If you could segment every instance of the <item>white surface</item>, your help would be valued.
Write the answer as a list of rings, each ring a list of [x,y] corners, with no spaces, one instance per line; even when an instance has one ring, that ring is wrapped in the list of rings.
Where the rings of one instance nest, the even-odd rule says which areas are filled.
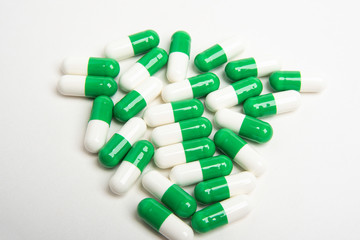
[[[118,132],[118,134],[122,136],[132,145],[137,141],[144,135],[147,128],[146,124],[144,120],[138,117],[134,117],[132,118],[126,122]]]
[[[170,240],[190,240],[194,238],[194,233],[191,227],[190,227],[179,218],[173,214],[170,214],[166,219],[161,226],[159,230],[160,233]]]
[[[315,76],[307,76],[305,73],[304,75],[301,71],[301,83],[300,92],[320,92],[324,90],[326,86],[326,82],[323,78]]]
[[[176,82],[181,81],[186,79],[189,62],[189,56],[186,54],[182,52],[173,52],[169,54],[169,56],[166,75],[169,82]]]
[[[173,184],[170,180],[157,171],[153,170],[145,174],[142,179],[142,184],[144,188],[156,198],[160,200],[165,193]]]
[[[137,62],[134,65],[119,77],[119,88],[124,91],[128,92],[135,89],[137,87],[144,82],[150,78],[150,74],[146,68],[141,64]]]
[[[226,40],[219,43],[219,44],[223,49],[227,57],[228,61],[230,61],[235,57],[242,53],[243,52],[245,47],[243,41],[240,36],[235,36]]]
[[[191,85],[188,79],[186,79],[186,80],[170,84],[165,86],[161,94],[163,101],[168,102],[178,101],[193,98],[193,93]]]
[[[245,144],[235,156],[233,160],[235,162],[241,166],[244,169],[251,172],[256,176],[261,176],[265,171],[267,167],[264,158],[257,152],[248,144]]]
[[[166,104],[161,104],[157,105],[147,108],[147,109],[144,114],[144,119],[148,126],[153,127],[155,127],[163,125],[172,123],[175,122],[173,109],[171,103],[164,103]]]
[[[273,72],[281,70],[281,64],[279,60],[271,58],[255,58],[256,65],[257,67],[258,77],[261,77],[268,76]]]
[[[214,122],[218,128],[227,128],[238,134],[241,128],[243,122],[246,116],[244,114],[237,112],[224,108],[216,112],[214,116]]]
[[[87,75],[89,57],[68,57],[66,58],[65,58],[62,64],[62,72],[66,75]]]
[[[172,167],[177,165],[186,163],[186,158],[184,149],[182,143],[178,143],[176,144],[175,144],[159,148],[155,151],[154,157],[154,161],[157,166],[158,167],[164,169]]]
[[[96,153],[104,146],[107,139],[107,137],[109,129],[109,125],[108,123],[101,120],[93,119],[95,120],[90,120],[87,127],[84,139],[84,146],[86,150],[92,153]]]
[[[178,165],[172,168],[169,176],[171,181],[181,186],[186,186],[194,184],[203,181],[203,175],[200,163],[199,161],[195,161],[189,163]]]
[[[221,202],[220,202],[226,214],[228,221],[229,224],[238,220],[242,218],[248,214],[251,210],[251,207],[248,196],[244,195],[240,195],[238,196],[232,197],[228,199]]]
[[[118,40],[115,40],[109,43],[105,46],[104,53],[106,57],[115,59],[119,61],[122,60],[129,58],[133,56],[134,56],[134,50],[131,42],[129,37],[124,37]]]
[[[294,90],[288,90],[286,91],[278,92],[273,94],[275,100],[276,106],[276,114],[279,114],[293,111],[297,109],[301,104],[301,97],[300,93]]]
[[[245,171],[243,172],[226,176],[225,177],[229,189],[230,197],[240,194],[247,194],[251,192],[255,189],[256,185],[256,177],[252,173]]]
[[[128,161],[122,161],[118,168],[116,170],[115,174],[110,178],[109,183],[109,187],[113,193],[120,195],[123,194],[129,190],[133,185],[141,174],[141,172],[139,168],[133,164]]]
[[[162,90],[163,84],[161,80],[156,77],[150,77],[150,78],[141,83],[138,87],[135,88],[135,89],[138,93],[142,95],[142,96],[148,105],[150,103],[158,96],[159,96]]]
[[[84,97],[85,95],[85,90],[86,76],[68,75],[63,75],[58,82],[57,88],[60,93],[67,96],[80,96]]]
[[[298,70],[322,76],[329,82],[327,88],[319,94],[302,94],[302,106],[294,112],[265,118],[274,128],[274,137],[266,144],[251,144],[269,163],[267,172],[258,181],[257,187],[251,195],[255,208],[246,218],[205,234],[196,234],[196,239],[213,240],[238,237],[245,240],[339,240],[358,240],[360,235],[360,194],[358,190],[360,162],[358,121],[360,116],[359,46],[360,38],[357,24],[360,20],[357,1],[287,1],[283,0],[265,1],[197,1],[103,1],[25,1],[0,1],[0,28],[1,34],[0,57],[1,69],[0,107],[1,113],[0,210],[0,239],[21,240],[105,239],[110,240],[161,239],[161,236],[137,217],[136,208],[140,200],[149,196],[138,181],[124,196],[117,197],[108,190],[108,182],[115,169],[104,169],[97,162],[97,156],[86,152],[82,145],[93,100],[85,98],[65,97],[56,91],[56,84],[61,75],[60,68],[62,60],[68,56],[102,56],[104,48],[109,41],[151,28],[159,32],[161,48],[168,49],[171,35],[180,28],[186,30],[192,37],[191,61],[188,76],[199,74],[192,64],[197,53],[229,36],[240,34],[246,42],[246,49],[241,57],[270,55],[281,59],[285,69]],[[135,63],[138,57],[120,62],[122,74]],[[227,85],[223,65],[214,71],[221,79],[221,88]],[[108,138],[123,125],[113,120]],[[166,83],[165,67],[155,74]],[[267,78],[263,78],[264,94],[271,91]],[[212,120],[212,115],[206,110],[204,115]],[[144,172],[156,167],[152,162]],[[152,104],[162,103],[158,97]],[[193,188],[188,186],[187,191],[192,194]],[[149,138],[150,129],[144,137]],[[243,111],[240,106],[234,111]]]
[[[206,104],[207,109],[213,112],[215,112],[221,109],[226,108],[232,107],[238,104],[238,99],[235,91],[233,87],[231,86],[227,86],[227,87],[214,91],[207,95],[205,104]]]
[[[170,124],[162,126],[157,127],[152,131],[151,140],[155,146],[160,147],[177,143],[179,143],[183,141],[182,132],[179,123],[172,123],[174,124]]]

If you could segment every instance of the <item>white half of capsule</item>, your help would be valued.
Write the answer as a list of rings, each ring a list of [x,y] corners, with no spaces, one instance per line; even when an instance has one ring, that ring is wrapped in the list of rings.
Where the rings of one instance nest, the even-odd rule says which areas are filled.
[[[110,127],[108,123],[101,120],[93,119],[95,120],[90,120],[88,123],[84,141],[84,145],[86,150],[92,153],[96,153],[105,145],[109,128]]]
[[[167,103],[165,104],[161,104],[149,107],[145,112],[144,115],[144,119],[148,126],[153,127],[155,127],[167,124],[173,123],[175,122],[173,110],[171,103]]]
[[[158,96],[159,96],[162,90],[163,85],[161,81],[161,80],[156,77],[150,77],[149,79],[145,81],[137,87],[135,89],[138,93],[142,95],[142,96],[148,105],[151,101],[152,101]]]
[[[249,193],[255,189],[256,185],[256,177],[252,173],[245,171],[243,172],[231,175],[225,176],[227,183],[229,189],[230,197],[241,194],[245,194]]]
[[[326,82],[323,78],[319,77],[315,77],[303,75],[303,73],[301,73],[301,81],[300,92],[321,92],[326,86]]]
[[[57,88],[60,93],[64,95],[71,96],[85,96],[85,88],[86,76],[70,75],[65,75],[60,78],[60,79],[58,83]]]
[[[301,103],[301,96],[299,92],[294,90],[288,90],[286,91],[278,92],[273,94],[275,100],[276,106],[276,113],[278,114],[293,111],[299,107]]]
[[[203,181],[203,175],[201,166],[199,161],[195,161],[189,163],[178,165],[172,168],[172,169],[169,176],[172,182],[173,182],[181,186],[186,186],[194,184]]]
[[[188,69],[189,61],[189,57],[187,54],[180,52],[173,52],[169,54],[169,58],[167,66],[167,71],[166,75],[168,80],[171,82],[176,82],[181,81],[186,79]]]
[[[261,77],[268,76],[273,72],[281,70],[281,63],[280,61],[276,59],[266,58],[255,58],[255,60],[257,68],[258,75],[256,76]]]
[[[239,151],[235,156],[233,160],[235,162],[241,167],[246,170],[252,173],[256,176],[260,176],[261,175],[265,172],[266,168],[265,161],[263,157],[247,144],[246,143]]]
[[[131,57],[135,55],[133,47],[129,37],[128,37],[113,41],[106,45],[104,52],[106,57],[115,59],[119,61],[119,60],[123,60]]]
[[[165,219],[165,220],[160,227],[159,232],[160,233],[168,239],[173,240],[192,240],[194,237],[194,233],[191,227],[189,226],[185,223],[179,218],[172,213]]]
[[[151,138],[153,143],[158,147],[160,147],[177,143],[182,142],[183,140],[181,129],[179,123],[172,123],[174,124],[163,125],[165,126],[156,127],[152,132]]]
[[[166,102],[181,101],[179,100],[192,99],[193,97],[193,93],[191,85],[188,79],[186,79],[186,80],[170,84],[165,87],[164,88],[162,92],[162,99]]]
[[[111,178],[109,182],[109,186],[112,192],[116,194],[120,195],[128,191],[130,188],[136,181],[141,174],[141,173],[140,169],[131,163],[127,161],[122,161],[115,173]]]
[[[125,73],[120,76],[119,81],[119,88],[124,91],[128,92],[135,89],[138,86],[146,80],[150,78],[150,74],[146,68],[141,64],[137,62],[134,65],[128,69]]]
[[[170,168],[171,167],[182,164],[186,163],[186,158],[184,149],[182,144],[180,143],[176,143],[178,144],[169,145],[164,147],[158,148],[155,152],[154,157],[154,161],[157,166],[162,169]]]
[[[205,102],[206,107],[211,111],[214,112],[224,108],[228,108],[234,106],[238,104],[238,99],[235,91],[233,87],[231,85],[224,88],[214,91],[207,95]]]
[[[144,120],[138,117],[133,117],[124,124],[123,127],[116,133],[122,136],[132,145],[137,141],[144,135],[147,128]]]
[[[249,197],[246,195],[237,195],[239,196],[232,197],[223,201],[220,202],[220,203],[224,210],[227,217],[228,223],[231,223],[236,221],[244,217],[251,211],[252,207],[250,204]]]
[[[65,58],[62,64],[62,72],[67,75],[84,75],[86,76],[88,71],[88,67],[89,57],[69,57]]]
[[[244,51],[245,47],[244,43],[239,36],[234,36],[218,44],[223,48],[223,49],[227,57],[228,61],[234,58]]]
[[[145,189],[154,196],[160,200],[165,193],[174,183],[173,183],[167,178],[155,170],[152,170],[144,175],[142,179],[142,184]]]
[[[228,109],[224,108],[217,111],[214,117],[214,121],[215,125],[219,128],[227,128],[231,130],[236,133],[239,133],[241,127],[246,115],[232,111]]]

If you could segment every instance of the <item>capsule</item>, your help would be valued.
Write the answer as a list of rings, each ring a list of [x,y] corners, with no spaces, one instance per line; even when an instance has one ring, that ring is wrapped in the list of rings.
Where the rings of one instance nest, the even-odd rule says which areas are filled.
[[[254,77],[251,77],[246,79],[232,84],[224,88],[218,90],[211,93],[207,96],[205,101],[205,105],[210,111],[215,112],[221,109],[231,107],[241,103],[247,99],[251,97],[257,96],[263,91],[263,86],[260,80]]]
[[[186,186],[210,179],[219,177],[229,175],[232,170],[233,166],[232,162],[227,156],[222,155],[207,158],[173,167],[171,171],[169,176],[171,181],[181,186]]]
[[[152,141],[155,145],[160,147],[173,144],[178,143],[189,140],[203,137],[207,137],[211,134],[212,128],[212,124],[208,119],[204,117],[189,119],[175,123],[162,126],[155,128],[152,132]]]
[[[168,56],[165,50],[160,48],[156,47],[149,52],[141,58],[129,69],[119,78],[119,88],[124,91],[128,92],[136,88],[142,83],[148,79],[164,66],[167,62]]]
[[[203,233],[207,232],[216,228],[236,221],[244,217],[251,211],[251,207],[248,196],[244,195],[238,195],[238,196],[216,203],[205,208],[195,213],[191,219],[191,223],[192,227],[196,232]]]
[[[192,240],[194,236],[194,233],[192,229],[169,210],[161,204],[155,200],[151,198],[146,198],[141,201],[138,205],[137,210],[139,216],[149,225],[155,230],[161,234],[165,237],[170,240]]]
[[[187,32],[183,31],[178,31],[173,34],[171,41],[169,57],[167,68],[167,78],[170,82],[174,82],[181,81],[186,79],[189,62],[190,55],[191,41],[191,37]]]
[[[74,96],[89,97],[94,98],[102,95],[107,96],[111,96],[115,94],[117,90],[117,85],[115,81],[110,77],[83,76],[71,75],[63,75],[60,79],[58,83],[57,88],[60,93],[64,95],[70,96]]]
[[[300,106],[301,102],[301,98],[300,93],[294,90],[289,90],[287,91],[279,92],[275,93],[271,93],[247,99],[244,104],[243,107],[245,114],[254,117],[261,117],[279,114],[296,110]]]
[[[322,91],[325,87],[325,82],[322,78],[318,77],[307,77],[306,74],[304,78],[303,74],[299,71],[278,71],[274,72],[270,75],[269,82],[272,88],[277,91],[294,90],[301,92],[318,92]]]
[[[162,83],[159,79],[155,77],[151,77],[151,78],[147,80],[135,89],[130,92],[122,98],[119,102],[115,104],[114,109],[114,116],[118,121],[125,122],[137,114],[159,95],[162,89]]]
[[[219,78],[213,73],[207,73],[192,77],[180,82],[173,83],[168,85],[163,89],[162,94],[162,99],[166,102],[170,102],[188,99],[197,98],[203,97],[219,88],[220,84]]]
[[[225,72],[229,79],[233,81],[236,81],[250,77],[260,77],[269,76],[273,72],[281,70],[281,64],[278,60],[274,59],[259,59],[251,58],[242,59],[233,61],[228,63],[225,68]]]
[[[109,97],[105,96],[100,96],[94,99],[91,113],[89,122],[88,123],[84,141],[84,145],[86,150],[92,153],[97,153],[104,145],[106,141],[108,132],[112,118],[113,107],[114,105],[112,101]]]
[[[107,168],[113,168],[121,161],[131,148],[131,146],[143,136],[147,128],[145,122],[141,118],[135,117],[124,124],[122,128],[110,138],[110,139],[100,151],[99,154],[99,160],[102,165]]]
[[[200,71],[205,72],[209,71],[225,63],[240,54],[244,49],[244,45],[241,39],[237,36],[236,36],[217,44],[211,47],[197,55],[194,60],[195,65]]]
[[[242,137],[258,143],[263,143],[267,142],[271,139],[273,134],[273,130],[270,124],[268,123],[252,117],[226,109],[222,109],[217,111],[214,117],[214,121],[216,125],[220,128],[227,128],[231,130]]]
[[[241,167],[246,170],[252,172],[255,176],[259,176],[263,174],[266,168],[263,158],[254,150],[240,137],[230,130],[225,128],[223,128],[216,132],[214,139],[215,145]]]
[[[151,127],[155,127],[181,121],[183,120],[200,117],[203,114],[204,110],[203,104],[197,99],[189,99],[185,100],[179,101],[169,103],[161,104],[149,107],[144,114],[144,120],[146,121],[147,125]]]
[[[190,217],[196,210],[197,206],[195,199],[176,184],[173,183],[167,178],[162,175],[157,171],[153,170],[144,175],[142,179],[142,184],[144,188],[168,207],[178,216],[184,218]]]
[[[215,143],[208,138],[199,138],[201,139],[196,139],[183,142],[159,148],[155,151],[154,157],[154,161],[156,165],[160,168],[164,169],[172,167],[177,165],[186,163],[205,158],[211,157],[215,152]]]
[[[197,184],[194,190],[194,193],[196,200],[204,204],[208,204],[221,201],[240,194],[245,194],[249,193],[255,189],[256,185],[256,178],[251,172],[243,172],[227,176],[223,176],[206,181]]]
[[[105,50],[105,56],[118,60],[123,60],[146,52],[154,47],[158,46],[159,42],[159,36],[155,31],[151,30],[147,30],[142,32],[136,33],[122,39],[114,41],[106,45]]]
[[[119,166],[115,173],[111,178],[109,182],[109,186],[112,192],[116,194],[120,195],[126,192],[135,182],[141,174],[150,161],[154,154],[154,148],[152,144],[148,141],[144,140],[140,140],[135,143]]]

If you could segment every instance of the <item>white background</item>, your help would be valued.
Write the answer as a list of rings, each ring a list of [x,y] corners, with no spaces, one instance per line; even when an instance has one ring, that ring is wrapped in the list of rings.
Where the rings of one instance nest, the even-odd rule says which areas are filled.
[[[160,46],[168,50],[172,33],[181,29],[188,31],[192,38],[191,65],[188,76],[198,75],[192,64],[195,55],[218,41],[239,33],[247,43],[247,49],[241,57],[271,55],[281,59],[286,70],[296,69],[322,76],[328,81],[328,88],[320,94],[303,94],[302,106],[295,112],[265,119],[273,125],[274,135],[269,143],[262,145],[251,144],[268,159],[269,168],[266,174],[258,180],[258,186],[251,196],[256,207],[245,219],[202,235],[196,234],[198,239],[325,239],[360,239],[360,169],[359,112],[360,106],[358,70],[359,66],[359,7],[357,1],[180,1],[55,1],[39,1],[0,1],[0,106],[1,116],[0,135],[0,239],[158,239],[159,235],[140,220],[136,214],[136,206],[142,198],[149,196],[138,182],[125,196],[117,197],[108,190],[108,181],[114,170],[103,169],[97,162],[97,156],[87,153],[83,146],[83,139],[92,103],[90,99],[62,96],[56,90],[56,84],[61,74],[59,69],[62,59],[71,55],[102,56],[103,47],[110,41],[147,29],[155,29],[161,37]],[[122,73],[139,58],[133,58],[120,63]],[[221,88],[227,85],[222,66],[214,71],[222,78]],[[121,125],[113,121],[110,134],[116,132]],[[165,80],[165,68],[155,75]],[[264,93],[270,91],[266,77]],[[156,166],[152,163],[146,171]],[[192,194],[192,187],[186,189]],[[210,119],[212,114],[205,113]]]

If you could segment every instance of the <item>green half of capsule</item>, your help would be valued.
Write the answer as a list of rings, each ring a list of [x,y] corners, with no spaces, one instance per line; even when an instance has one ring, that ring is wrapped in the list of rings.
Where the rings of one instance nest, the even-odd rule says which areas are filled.
[[[148,224],[154,229],[158,231],[163,223],[172,213],[172,212],[154,199],[150,198],[146,198],[141,201],[138,205],[137,210],[139,216]]]
[[[115,94],[117,90],[117,85],[115,81],[110,77],[87,76],[85,80],[85,96],[88,97],[95,97],[103,95],[106,96],[111,96]]]
[[[134,165],[142,172],[144,169],[148,164],[152,158],[154,154],[154,148],[152,144],[149,141],[145,140],[141,140],[137,142],[134,145],[125,157],[123,161],[128,161]]]
[[[151,76],[157,72],[159,70],[167,63],[168,59],[168,57],[167,52],[163,49],[156,47],[151,50],[145,55],[137,61],[139,63],[145,67]]]
[[[145,100],[141,94],[135,90],[133,90],[123,97],[119,102],[115,104],[114,109],[114,116],[118,121],[122,122],[126,122],[137,114],[143,109],[145,108],[147,104]]]
[[[234,88],[234,89],[238,99],[238,104],[242,103],[242,102],[251,97],[257,96],[262,92],[263,88],[262,82],[257,78],[253,77],[249,77],[249,78],[236,82],[230,85]]]
[[[110,98],[106,96],[98,96],[100,97],[96,97],[93,103],[93,104],[89,121],[94,120],[100,120],[105,122],[109,124],[110,125],[112,119],[113,109],[114,104]]]
[[[134,51],[134,55],[137,55],[145,52],[159,45],[159,38],[158,34],[155,31],[151,30],[145,30],[147,31],[140,32],[129,36],[130,41],[132,45]]]
[[[277,111],[275,99],[272,93],[271,93],[259,96],[250,98],[246,100],[243,106],[244,111],[246,115],[249,115],[253,117],[259,117],[272,115],[276,114]]]
[[[223,128],[216,132],[214,136],[214,140],[216,147],[217,147],[228,156],[232,159],[233,159],[240,150],[243,147],[247,144],[245,141],[229,129]]]
[[[256,62],[254,58],[245,58],[247,59],[242,59],[234,61],[229,62],[226,66],[225,68],[225,72],[229,79],[233,81],[237,81],[245,78],[252,77],[257,77],[258,75],[258,71]]]
[[[103,76],[115,78],[118,75],[120,71],[120,67],[119,63],[115,60],[110,58],[100,58],[90,57],[88,63],[87,74],[93,76]]]
[[[208,137],[211,133],[212,129],[212,125],[210,121],[206,118],[204,117],[199,117],[201,118],[187,119],[189,120],[180,121],[179,123],[183,140],[183,141],[204,137]]]
[[[116,166],[124,157],[129,151],[131,148],[131,144],[122,136],[116,133],[115,133],[100,151],[99,154],[99,160],[102,165],[107,168],[112,168]]]
[[[230,191],[226,179],[224,176],[212,179],[197,184],[194,190],[194,193],[196,200],[204,204],[207,204],[224,200],[225,199],[230,198]]]
[[[194,99],[195,98],[203,97],[212,92],[218,89],[220,85],[220,83],[219,79],[216,74],[212,73],[208,72],[210,73],[207,73],[196,76],[189,78],[188,77],[192,90]]]
[[[270,75],[269,82],[272,88],[277,91],[293,90],[300,91],[301,87],[301,73],[298,71],[276,71],[278,72],[274,72]]]
[[[215,145],[213,141],[212,141],[208,138],[198,138],[200,139],[196,139],[182,142],[182,143],[185,153],[186,162],[190,162],[204,158],[211,157],[215,152]]]
[[[220,203],[216,203],[203,209],[199,211],[194,214],[191,220],[191,225],[194,230],[201,233],[207,232],[218,227],[228,224],[228,220],[224,209]]]
[[[273,134],[273,130],[270,124],[261,120],[255,118],[247,115],[245,117],[238,133],[241,136],[248,139],[259,143],[263,143],[267,142],[271,139]]]
[[[191,37],[190,36],[187,32],[183,31],[178,31],[173,34],[171,41],[170,49],[170,53],[175,52],[181,52],[189,56],[190,56],[191,41]]]
[[[194,62],[195,66],[201,71],[206,72],[211,70],[227,62],[227,57],[225,52],[222,47],[218,44],[217,44],[199,54],[195,57]]]
[[[220,156],[209,157],[211,158],[202,159],[199,161],[201,168],[203,176],[203,181],[217,177],[229,175],[232,170],[233,166],[232,161],[227,157],[223,155],[218,155]]]
[[[179,101],[173,102],[171,102],[171,104],[174,116],[174,121],[177,122],[188,119],[193,118],[199,117],[203,114],[204,110],[204,107],[200,100],[196,99],[190,99],[186,100]]]

